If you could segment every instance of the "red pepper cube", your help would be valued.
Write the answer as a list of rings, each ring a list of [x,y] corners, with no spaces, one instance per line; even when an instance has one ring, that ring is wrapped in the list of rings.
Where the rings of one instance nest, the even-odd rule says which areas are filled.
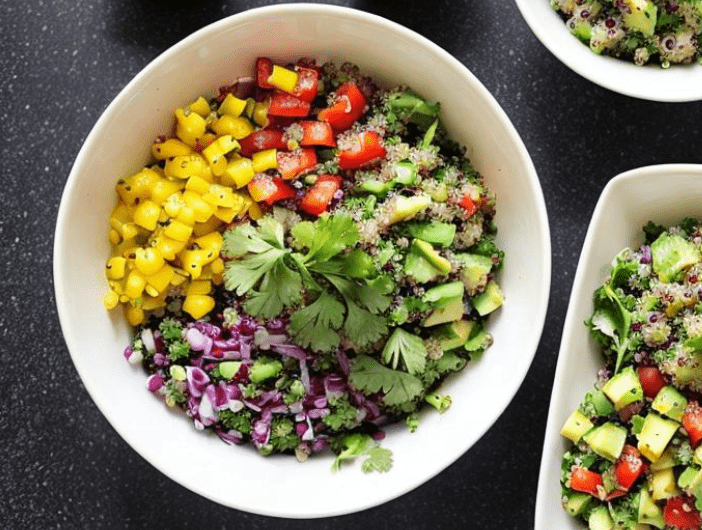
[[[298,122],[303,131],[302,138],[300,141],[300,146],[313,146],[336,147],[336,142],[333,130],[330,124],[326,122],[311,120],[304,120]]]
[[[575,491],[589,494],[597,498],[603,488],[603,479],[601,474],[589,470],[581,467],[576,467],[571,471],[570,482],[570,487]]]
[[[687,406],[683,415],[681,423],[688,435],[691,445],[695,448],[702,440],[702,407],[695,401],[690,401]]]
[[[351,139],[351,147],[339,151],[338,159],[339,167],[344,170],[356,169],[370,165],[385,157],[386,151],[381,142],[380,137],[375,131],[363,131],[358,134],[356,138]]]
[[[476,212],[478,208],[475,202],[474,202],[469,194],[465,194],[462,198],[459,204],[466,212],[470,216]]]
[[[282,129],[274,128],[267,128],[254,131],[244,138],[239,141],[241,152],[244,157],[249,157],[256,152],[270,149],[283,150],[287,150],[287,143],[283,137],[284,133]]]
[[[267,89],[273,89],[274,87],[268,81],[269,78],[273,70],[273,64],[270,58],[264,57],[259,57],[256,61],[256,80],[257,84],[260,88]]]
[[[311,148],[305,148],[289,152],[281,152],[277,153],[278,170],[284,180],[291,180],[297,177],[306,171],[313,169],[317,164],[317,156],[315,150]]]
[[[342,132],[351,128],[363,115],[366,109],[367,101],[364,95],[355,83],[351,82],[346,82],[339,87],[335,92],[335,99],[333,104],[329,107],[320,111],[318,115],[318,119],[329,123],[336,133]]]
[[[277,90],[270,96],[270,103],[268,111],[269,116],[293,118],[300,118],[308,116],[310,111],[311,106],[309,102],[304,101],[292,95],[279,90]]]
[[[257,202],[264,202],[270,205],[278,201],[294,197],[297,191],[288,183],[279,177],[273,177],[263,173],[258,173],[254,177],[247,186],[247,188],[252,199]]]
[[[319,73],[315,68],[300,67],[302,66],[296,68],[298,75],[298,81],[292,95],[303,101],[309,102],[311,103],[316,97],[318,93]]]
[[[299,207],[307,213],[318,216],[325,212],[333,199],[336,192],[341,188],[342,182],[342,177],[335,175],[320,175],[315,183],[308,190],[302,200]]]

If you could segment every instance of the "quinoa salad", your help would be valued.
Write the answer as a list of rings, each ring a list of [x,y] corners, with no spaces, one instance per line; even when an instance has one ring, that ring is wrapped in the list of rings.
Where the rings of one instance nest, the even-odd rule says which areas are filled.
[[[619,58],[639,65],[658,64],[665,69],[676,64],[687,64],[700,62],[700,34],[702,30],[702,3],[698,0],[550,0],[552,7],[560,14],[571,33],[591,49],[595,53]]]
[[[687,218],[671,228],[649,223],[644,228],[645,243],[636,250],[624,249],[614,259],[608,279],[594,294],[594,311],[586,324],[603,354],[604,365],[594,386],[566,421],[560,433],[570,442],[562,460],[561,481],[564,507],[569,514],[582,520],[590,530],[648,528],[694,530],[702,527],[702,393],[702,227],[697,219]]]
[[[319,452],[333,454],[333,469],[360,457],[363,471],[387,471],[392,465],[392,453],[380,444],[387,424],[403,422],[412,432],[419,427],[420,411],[426,407],[445,413],[452,401],[440,388],[445,379],[480,357],[493,341],[485,322],[504,303],[496,277],[505,256],[495,243],[495,197],[464,154],[465,149],[449,138],[440,121],[440,106],[403,86],[385,90],[351,64],[318,64],[311,59],[283,65],[261,56],[252,67],[252,75],[220,88],[219,94],[176,109],[174,133],[159,138],[152,144],[152,162],[116,183],[118,201],[109,219],[112,254],[105,266],[108,288],[103,301],[109,310],[121,308],[135,333],[123,352],[128,362],[147,371],[147,389],[184,413],[198,429],[213,433],[228,444],[250,444],[262,455],[286,453],[302,461]]]

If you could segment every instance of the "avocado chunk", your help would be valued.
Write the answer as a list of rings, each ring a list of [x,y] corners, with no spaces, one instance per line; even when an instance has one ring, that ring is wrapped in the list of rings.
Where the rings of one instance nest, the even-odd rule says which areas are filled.
[[[429,327],[454,321],[461,320],[465,312],[465,308],[462,295],[444,302],[446,303],[440,307],[435,308],[421,324],[423,327]]]
[[[231,380],[240,368],[242,364],[240,361],[223,361],[218,365],[220,376],[226,380]]]
[[[659,392],[653,401],[651,406],[653,410],[655,410],[663,415],[679,422],[681,421],[684,411],[687,406],[687,400],[678,390],[671,386],[664,386]]]
[[[484,289],[488,282],[488,277],[493,267],[493,263],[491,257],[476,254],[464,253],[456,254],[457,260],[462,264],[462,268],[460,272],[460,277],[468,291],[469,295],[472,295],[479,291]]]
[[[395,163],[392,169],[394,176],[392,182],[406,186],[414,186],[417,182],[418,168],[411,160],[403,160]]]
[[[360,189],[367,192],[377,196],[384,197],[388,193],[392,186],[392,182],[388,182],[380,180],[374,179],[368,179],[363,181],[360,185]]]
[[[619,410],[632,403],[643,399],[643,390],[639,378],[637,374],[632,366],[628,366],[615,375],[603,386],[602,390],[607,397],[612,401],[616,409]]]
[[[445,223],[435,220],[427,222],[414,222],[408,223],[408,229],[411,236],[426,242],[446,247],[451,245],[455,236],[456,230],[456,225],[449,223]]]
[[[612,403],[606,395],[599,389],[595,389],[592,391],[587,393],[586,396],[585,402],[591,405],[594,409],[595,414],[598,416],[608,416],[614,413],[615,409]]]
[[[568,418],[564,424],[560,432],[561,435],[576,443],[582,438],[582,436],[592,429],[594,425],[580,410],[575,409]]]
[[[414,239],[411,246],[418,251],[428,262],[443,274],[449,274],[452,270],[452,266],[450,262],[436,251],[433,246],[429,243],[420,239]]]
[[[610,461],[615,461],[620,455],[626,442],[627,432],[626,428],[612,422],[607,422],[590,430],[583,437],[583,439],[595,453]]]
[[[481,316],[485,316],[496,310],[502,305],[504,300],[503,295],[498,285],[494,280],[490,280],[486,286],[484,291],[474,297],[471,301],[473,306]]]
[[[420,284],[435,281],[443,275],[440,271],[421,255],[411,249],[406,256],[404,269],[406,274]]]
[[[701,261],[702,257],[694,244],[678,234],[663,233],[651,244],[652,262],[653,271],[657,274],[662,282],[667,283],[673,280],[678,273]]]
[[[620,7],[624,24],[630,29],[641,32],[646,37],[650,37],[654,35],[657,19],[657,7],[652,0],[622,0]]]
[[[668,468],[652,473],[648,478],[648,488],[654,501],[657,501],[665,499],[678,495],[680,491],[677,486],[675,475],[673,468]]]
[[[418,195],[410,197],[406,197],[397,195],[390,199],[390,210],[389,223],[394,224],[414,217],[415,215],[431,205],[432,201],[430,197],[423,195]]]
[[[640,433],[636,434],[638,441],[638,450],[652,462],[656,462],[664,452],[668,444],[679,427],[678,422],[664,418],[654,412],[650,412],[645,419]]]
[[[638,524],[648,524],[656,527],[660,529],[664,529],[665,523],[662,511],[655,503],[648,492],[645,486],[640,489],[639,495],[638,516]]]
[[[591,506],[593,502],[593,497],[586,493],[572,492],[568,492],[563,505],[566,511],[573,517],[578,516],[586,512]]]
[[[475,323],[472,329],[468,339],[464,345],[464,349],[468,352],[474,354],[471,358],[475,359],[475,354],[479,354],[492,344],[492,336],[485,330],[481,324]]]
[[[673,377],[678,387],[683,387],[702,379],[702,352],[694,352],[689,354],[690,362],[688,362],[683,365],[673,362],[664,363],[668,371]]]
[[[458,297],[462,297],[464,292],[464,285],[459,281],[455,281],[436,286],[428,289],[421,299],[425,302],[431,303],[436,307],[441,306],[446,301]]]
[[[649,468],[652,472],[657,471],[668,468],[673,468],[676,464],[676,449],[671,446],[669,446],[657,460],[651,464]]]
[[[608,509],[605,505],[599,505],[590,512],[588,519],[588,526],[589,530],[613,530],[614,524]]]
[[[433,333],[433,336],[439,340],[442,350],[446,351],[463,346],[467,341],[476,322],[462,319],[448,324],[444,324]]]

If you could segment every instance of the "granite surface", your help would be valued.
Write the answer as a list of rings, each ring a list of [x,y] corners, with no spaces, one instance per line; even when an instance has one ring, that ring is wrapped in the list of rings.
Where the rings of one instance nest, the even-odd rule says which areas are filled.
[[[345,528],[532,529],[540,455],[561,330],[579,253],[591,213],[603,186],[617,173],[639,166],[667,162],[702,162],[699,145],[702,103],[664,104],[631,99],[602,89],[566,69],[536,40],[511,0],[435,0],[431,2],[363,1],[333,2],[381,15],[423,34],[459,59],[481,80],[505,110],[525,142],[539,175],[548,208],[553,248],[552,291],[544,334],[527,378],[506,412],[471,450],[433,480],[398,499],[355,515],[308,521],[272,519],[225,508],[200,497],[168,479],[139,456],[111,428],[83,388],[64,343],[56,313],[52,280],[52,251],[54,224],[63,188],[81,144],[107,104],[151,59],[190,33],[213,21],[269,2],[222,0],[27,0],[20,2],[0,0],[0,173],[0,260],[5,266],[0,279],[0,521],[6,529],[94,529],[111,528],[190,529],[260,528],[301,529]]]

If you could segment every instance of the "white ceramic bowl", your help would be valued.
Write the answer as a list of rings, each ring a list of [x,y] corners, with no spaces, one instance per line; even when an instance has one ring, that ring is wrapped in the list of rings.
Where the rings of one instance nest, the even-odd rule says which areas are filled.
[[[655,64],[650,64],[642,67],[626,61],[595,54],[585,45],[572,35],[559,15],[550,6],[550,0],[516,0],[517,5],[526,21],[542,44],[562,62],[571,69],[585,78],[601,86],[624,95],[661,102],[679,102],[702,100],[702,66],[695,63],[691,65],[674,65],[666,70]]]
[[[584,526],[569,516],[561,506],[560,468],[562,455],[569,444],[559,433],[562,425],[595,383],[598,371],[602,366],[600,350],[591,338],[583,322],[591,316],[593,309],[592,297],[595,290],[607,279],[613,259],[624,247],[636,248],[643,243],[643,227],[650,220],[656,223],[667,225],[678,223],[685,217],[702,218],[702,165],[669,164],[642,168],[626,172],[612,179],[604,189],[594,211],[584,242],[575,277],[564,325],[545,436],[535,511],[535,529],[583,530]]]
[[[234,508],[274,516],[309,518],[348,513],[374,506],[409,491],[440,472],[470,448],[506,408],[522,382],[534,356],[545,319],[550,280],[550,248],[547,218],[541,189],[529,155],[506,115],[479,81],[449,54],[415,33],[382,18],[354,10],[329,6],[296,4],[256,9],[227,18],[200,30],[162,54],[137,75],[111,103],[86,140],[69,177],[60,206],[55,239],[54,268],[58,312],[67,345],[84,386],[114,428],[141,455],[171,479],[212,500]],[[507,301],[490,326],[496,342],[485,356],[448,385],[455,404],[445,415],[428,414],[414,435],[399,427],[391,429],[383,444],[394,452],[394,468],[387,474],[363,474],[357,464],[332,474],[330,457],[314,458],[302,465],[290,457],[263,458],[248,447],[232,447],[196,430],[182,414],[173,413],[145,390],[145,373],[125,362],[121,352],[129,340],[130,332],[119,311],[106,312],[100,300],[106,287],[102,269],[110,251],[107,236],[107,220],[116,197],[114,187],[118,178],[136,171],[149,160],[149,145],[158,134],[169,133],[174,109],[203,94],[215,95],[218,87],[248,73],[259,54],[278,60],[293,60],[301,56],[353,62],[385,85],[407,83],[424,96],[442,102],[445,123],[456,139],[469,146],[468,155],[498,196],[498,242],[508,255],[501,282]]]

